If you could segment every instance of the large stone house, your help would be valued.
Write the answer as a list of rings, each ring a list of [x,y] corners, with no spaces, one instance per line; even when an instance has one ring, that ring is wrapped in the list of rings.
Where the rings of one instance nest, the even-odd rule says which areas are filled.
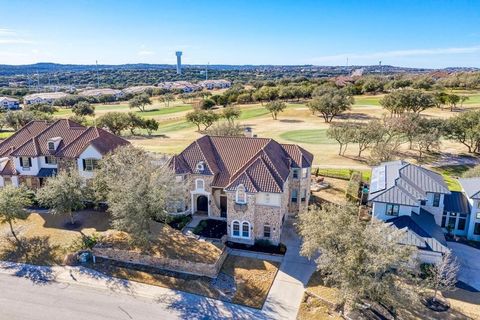
[[[426,168],[414,165],[404,161],[393,161],[384,163],[372,169],[372,176],[369,194],[369,201],[372,207],[372,216],[391,224],[392,226],[406,231],[405,244],[416,245],[420,252],[420,260],[427,262],[438,261],[442,254],[449,250],[445,238],[446,233],[467,238],[471,240],[480,241],[480,177],[458,179],[463,191],[450,191],[441,175]]]
[[[0,187],[10,184],[15,186],[24,185],[30,188],[37,188],[41,186],[46,178],[53,176],[57,171],[67,167],[75,167],[83,178],[89,179],[93,177],[98,162],[104,155],[118,147],[128,144],[129,142],[102,129],[94,127],[86,127],[69,120],[62,119],[49,124],[45,121],[33,121],[29,123],[7,139],[0,143]]]
[[[268,240],[275,244],[279,243],[283,224],[288,215],[293,215],[307,208],[310,195],[310,175],[313,155],[297,145],[281,144],[271,139],[250,137],[229,137],[205,136],[191,143],[183,152],[170,159],[170,165],[175,171],[178,180],[188,181],[190,186],[184,202],[178,206],[178,214],[205,214],[212,218],[226,220],[228,240],[243,243],[252,244],[257,240]]]

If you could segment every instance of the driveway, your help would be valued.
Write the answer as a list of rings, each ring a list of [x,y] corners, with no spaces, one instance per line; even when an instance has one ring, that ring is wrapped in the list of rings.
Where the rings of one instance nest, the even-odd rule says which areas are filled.
[[[316,267],[316,265],[313,260],[310,260],[300,255],[301,240],[294,228],[295,219],[290,219],[286,221],[282,234],[281,240],[287,247],[287,251],[270,291],[262,310],[270,319],[295,319],[304,293],[305,287]]]
[[[448,247],[452,249],[460,264],[460,268],[458,278],[461,281],[478,290],[480,290],[480,250],[466,245],[454,242],[448,242]]]

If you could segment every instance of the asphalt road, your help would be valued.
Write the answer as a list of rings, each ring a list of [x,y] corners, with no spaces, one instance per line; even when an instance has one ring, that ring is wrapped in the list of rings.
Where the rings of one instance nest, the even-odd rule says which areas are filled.
[[[105,319],[180,319],[186,316],[177,310],[168,309],[160,302],[97,290],[92,288],[59,283],[36,284],[27,279],[8,275],[0,274],[0,319],[11,320],[20,319],[24,320],[61,319],[77,320],[84,319],[96,320]]]

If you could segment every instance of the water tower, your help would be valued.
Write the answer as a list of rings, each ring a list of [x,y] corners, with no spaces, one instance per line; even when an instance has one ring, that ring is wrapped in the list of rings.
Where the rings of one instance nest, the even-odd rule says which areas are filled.
[[[177,51],[176,53],[177,61],[177,74],[181,74],[181,59],[182,53],[181,51]]]

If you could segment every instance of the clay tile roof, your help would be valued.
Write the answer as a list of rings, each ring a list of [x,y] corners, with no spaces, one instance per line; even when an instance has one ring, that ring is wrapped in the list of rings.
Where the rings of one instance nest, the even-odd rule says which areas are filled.
[[[214,175],[212,186],[232,189],[243,183],[249,192],[282,192],[284,183],[288,178],[291,167],[298,163],[302,167],[307,167],[311,165],[313,157],[310,153],[295,145],[288,145],[287,148],[271,139],[263,138],[205,136],[191,143],[183,152],[170,159],[170,165],[178,174],[195,173],[197,163],[201,161],[205,162],[208,168],[201,174]],[[295,156],[296,160],[290,158]]]
[[[5,140],[0,143],[0,156],[7,156],[15,149],[21,146],[32,139],[32,138],[40,133],[48,127],[48,123],[44,121],[32,121],[26,125],[11,136]]]
[[[102,129],[91,127],[85,127],[70,120],[60,119],[49,125],[45,122],[32,122],[23,127],[14,135],[0,144],[0,151],[2,156],[24,156],[35,157],[45,155],[53,155],[60,157],[77,158],[85,149],[90,144],[94,146],[101,154],[105,154],[119,146],[129,144],[127,141]],[[61,140],[56,150],[53,151],[48,149],[48,141],[53,138],[61,137]]]
[[[12,160],[8,160],[8,161],[4,168],[0,171],[0,175],[5,176],[12,176],[17,174],[17,172],[15,168],[15,166]]]

